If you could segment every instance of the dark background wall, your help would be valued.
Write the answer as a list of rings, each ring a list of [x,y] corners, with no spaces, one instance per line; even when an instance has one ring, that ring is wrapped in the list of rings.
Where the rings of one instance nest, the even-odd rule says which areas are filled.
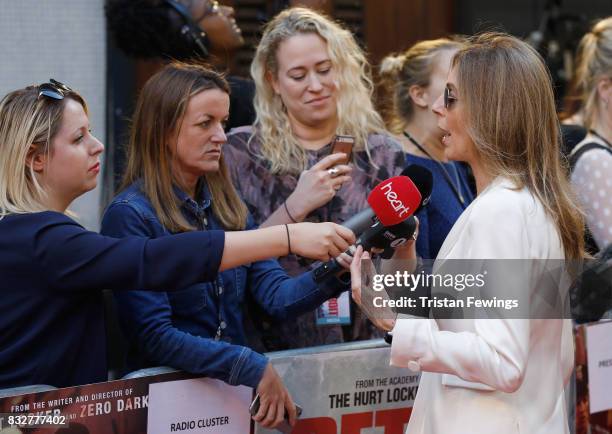
[[[558,2],[552,2],[545,0],[513,0],[509,1],[465,0],[457,0],[454,7],[455,13],[454,27],[457,32],[468,34],[478,31],[480,26],[486,23],[502,24],[505,30],[517,36],[525,37],[539,25],[547,5],[551,3],[560,3],[562,11],[579,16],[583,16],[588,20],[612,15],[612,0],[565,0]]]

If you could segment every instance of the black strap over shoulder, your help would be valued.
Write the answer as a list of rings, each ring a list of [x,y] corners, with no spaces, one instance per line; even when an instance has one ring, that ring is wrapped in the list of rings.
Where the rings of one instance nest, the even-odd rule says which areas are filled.
[[[587,152],[594,149],[602,149],[606,150],[612,154],[612,149],[609,147],[597,142],[587,142],[589,143],[582,144],[575,147],[570,154],[569,157],[570,170],[573,172],[578,161],[581,156]],[[591,232],[587,226],[585,233],[585,250],[591,254],[595,254],[599,251],[599,247],[593,237]]]
[[[582,155],[587,152],[593,149],[602,149],[606,150],[612,154],[612,149],[602,144],[595,142],[590,142],[578,146],[573,149],[569,156],[569,162],[571,171],[573,171],[577,162]]]

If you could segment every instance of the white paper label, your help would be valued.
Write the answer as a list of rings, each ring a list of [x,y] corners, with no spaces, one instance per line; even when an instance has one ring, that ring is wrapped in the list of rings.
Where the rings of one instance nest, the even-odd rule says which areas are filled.
[[[231,386],[219,380],[204,378],[193,379],[151,384],[149,387],[148,434],[164,434],[176,432],[183,433],[204,433],[225,434],[248,433],[250,429],[250,420],[249,407],[252,396],[252,389],[245,386]]]
[[[589,325],[586,329],[586,338],[588,369],[588,377],[590,401],[590,410],[591,414],[612,409],[612,322]]]

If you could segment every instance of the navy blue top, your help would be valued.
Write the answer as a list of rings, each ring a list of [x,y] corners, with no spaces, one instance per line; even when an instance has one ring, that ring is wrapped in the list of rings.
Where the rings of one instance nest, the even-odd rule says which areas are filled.
[[[419,233],[416,243],[417,254],[424,259],[435,259],[445,239],[456,221],[465,208],[471,203],[474,197],[467,180],[467,172],[464,166],[455,162],[442,163],[456,186],[457,177],[459,190],[463,196],[465,204],[462,206],[452,188],[448,183],[440,166],[432,159],[406,154],[406,165],[416,164],[431,170],[433,177],[433,188],[429,204],[416,214],[419,220]]]
[[[224,249],[224,231],[196,232],[155,240],[139,237],[132,237],[120,240],[88,231],[64,214],[48,211],[37,213],[10,215],[0,220],[0,388],[5,388],[37,384],[47,384],[60,387],[103,381],[107,380],[105,330],[102,289],[129,289],[144,288],[157,290],[187,286],[199,281],[215,279]]]
[[[130,370],[151,366],[167,365],[193,373],[220,379],[232,385],[240,384],[254,387],[258,385],[267,363],[267,358],[245,346],[247,340],[243,326],[243,313],[246,291],[270,314],[279,319],[289,319],[301,313],[314,309],[327,299],[346,289],[335,277],[317,287],[311,271],[291,279],[275,260],[263,260],[221,272],[213,283],[197,284],[174,293],[131,291],[115,293],[120,321],[129,344],[128,363]],[[167,236],[170,232],[161,224],[149,200],[141,191],[137,182],[117,196],[105,212],[102,223],[102,233],[114,236],[139,235],[155,238]],[[197,228],[217,229],[222,228],[212,212],[210,193],[203,187],[197,202],[180,190],[175,189],[184,217]],[[249,215],[247,229],[255,229],[255,224]]]

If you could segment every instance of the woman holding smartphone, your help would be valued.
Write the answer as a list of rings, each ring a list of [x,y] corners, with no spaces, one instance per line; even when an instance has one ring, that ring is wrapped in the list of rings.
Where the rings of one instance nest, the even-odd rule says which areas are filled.
[[[225,152],[232,179],[259,226],[304,221],[327,221],[342,222],[367,207],[367,195],[381,181],[400,173],[404,166],[404,155],[398,143],[385,133],[385,126],[371,103],[372,83],[366,58],[350,32],[326,17],[309,9],[293,8],[281,12],[266,27],[251,67],[251,73],[256,85],[255,105],[257,118],[255,125],[231,130]],[[338,325],[318,325],[315,314],[303,315],[288,323],[274,324],[258,312],[252,312],[267,350],[276,350],[370,338],[372,330],[358,309],[353,312],[352,325],[343,331]],[[310,263],[290,255],[280,258],[281,265],[293,276],[310,269]],[[345,153],[331,154],[336,135],[348,135],[353,139],[342,140],[336,149],[349,150],[353,140],[352,157]]]
[[[67,209],[73,200],[96,186],[103,146],[91,133],[86,103],[80,95],[63,84],[53,81],[13,91],[0,100],[0,277],[0,388],[45,384],[61,387],[105,381],[107,377],[105,331],[102,289],[175,290],[199,282],[214,280],[219,271],[292,251],[308,257],[324,259],[341,253],[355,238],[337,225],[291,225],[246,232],[196,231],[153,240],[143,237],[133,237],[121,240],[100,235],[86,230],[68,215]]]

